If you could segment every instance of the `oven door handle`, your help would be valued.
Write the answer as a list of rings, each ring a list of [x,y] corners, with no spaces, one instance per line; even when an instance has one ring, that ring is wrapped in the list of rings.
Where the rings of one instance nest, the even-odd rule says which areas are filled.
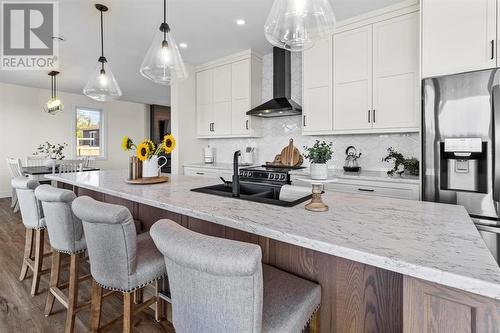
[[[485,225],[476,224],[477,229],[480,231],[488,232],[498,234],[500,234],[500,227],[487,226]]]

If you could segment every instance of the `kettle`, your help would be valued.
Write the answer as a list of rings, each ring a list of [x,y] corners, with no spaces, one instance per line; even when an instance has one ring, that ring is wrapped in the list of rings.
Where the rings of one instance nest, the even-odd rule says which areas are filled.
[[[363,154],[359,153],[358,155],[356,148],[353,146],[349,146],[346,150],[346,157],[345,162],[343,167],[344,171],[349,172],[359,172],[361,168],[358,164],[358,163],[357,159]]]

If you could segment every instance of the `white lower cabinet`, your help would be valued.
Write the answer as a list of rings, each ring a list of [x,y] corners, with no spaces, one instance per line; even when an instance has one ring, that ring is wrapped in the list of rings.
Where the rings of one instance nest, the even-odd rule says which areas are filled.
[[[413,183],[404,183],[385,181],[376,181],[345,179],[339,179],[339,181],[334,183],[329,183],[325,185],[325,190],[332,191],[350,193],[354,193],[377,196],[396,198],[414,200],[419,200],[420,196],[419,189],[419,184]],[[304,186],[310,186],[310,184],[292,178],[293,185]]]
[[[189,176],[195,176],[213,178],[218,178],[219,176],[220,171],[216,169],[202,168],[190,167],[184,166],[184,175]]]

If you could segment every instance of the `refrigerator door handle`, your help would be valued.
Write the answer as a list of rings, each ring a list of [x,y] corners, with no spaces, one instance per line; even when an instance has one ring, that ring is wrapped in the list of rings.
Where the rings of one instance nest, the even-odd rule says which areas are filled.
[[[478,225],[476,224],[477,229],[480,231],[488,232],[498,234],[500,234],[500,228],[498,227],[488,226],[482,225]]]
[[[496,169],[500,167],[500,135],[497,135],[497,130],[500,130],[500,115],[496,113],[500,112],[500,101],[499,86],[494,86],[492,89],[492,125],[493,123],[492,130],[492,177],[493,181],[492,188],[492,194],[494,202],[500,202],[500,170]]]

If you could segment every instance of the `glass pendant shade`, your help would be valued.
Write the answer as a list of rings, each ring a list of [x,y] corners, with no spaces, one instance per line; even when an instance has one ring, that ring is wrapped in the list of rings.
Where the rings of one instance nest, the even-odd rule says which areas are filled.
[[[335,25],[335,16],[329,0],[275,0],[264,27],[266,39],[273,45],[291,51],[303,51],[313,46],[316,41],[324,38],[333,34]]]
[[[54,115],[63,110],[64,107],[61,101],[56,95],[56,76],[60,73],[56,71],[51,71],[48,75],[50,76],[51,84],[51,98],[44,104],[43,108],[44,112]]]
[[[104,62],[104,66],[100,63],[98,63],[83,91],[85,95],[95,100],[100,101],[110,101],[114,100],[118,98],[123,94],[108,64]]]
[[[140,68],[140,73],[145,77],[158,84],[169,85],[172,83],[185,79],[188,75],[183,61],[177,45],[170,31],[164,33],[164,32],[159,29],[155,35],[151,45],[149,48]]]

